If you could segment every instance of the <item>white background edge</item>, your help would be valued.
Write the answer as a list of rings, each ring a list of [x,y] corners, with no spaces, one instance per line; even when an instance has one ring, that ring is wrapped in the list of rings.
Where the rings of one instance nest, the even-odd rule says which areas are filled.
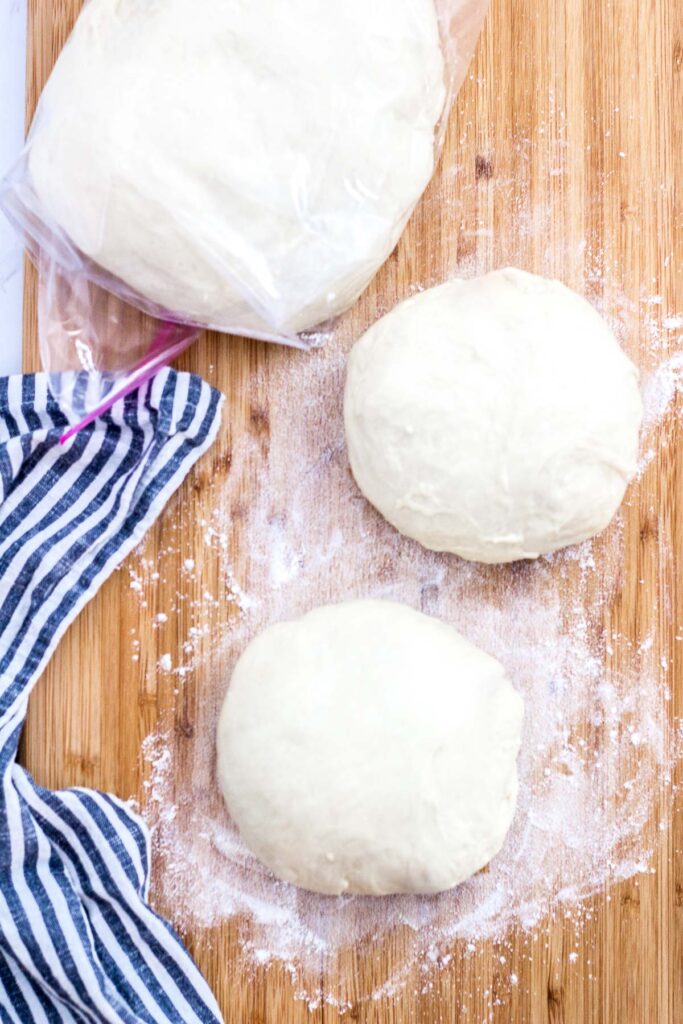
[[[26,0],[0,0],[0,179],[5,174],[20,152],[24,138],[25,69],[26,53],[26,23],[27,19]],[[0,375],[20,372],[22,363],[22,306],[23,272],[22,245],[4,217],[0,213]]]

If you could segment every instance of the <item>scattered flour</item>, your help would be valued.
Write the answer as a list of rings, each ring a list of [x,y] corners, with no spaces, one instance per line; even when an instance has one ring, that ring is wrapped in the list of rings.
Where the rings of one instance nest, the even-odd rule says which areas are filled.
[[[194,616],[177,665],[165,654],[158,665],[197,687],[190,729],[163,726],[144,743],[147,778],[143,809],[154,833],[156,903],[182,927],[208,928],[238,918],[246,964],[286,963],[297,995],[315,1007],[323,999],[344,1009],[342,990],[323,993],[313,980],[327,963],[341,964],[343,950],[370,948],[397,927],[410,937],[406,961],[367,998],[378,999],[397,992],[418,969],[426,974],[449,963],[457,939],[459,955],[473,955],[484,940],[504,944],[509,933],[530,933],[549,915],[580,923],[591,918],[589,897],[612,883],[647,873],[672,816],[673,771],[683,747],[683,736],[670,717],[669,659],[661,654],[675,564],[663,531],[649,541],[660,585],[639,614],[638,635],[621,611],[621,591],[642,585],[637,550],[625,540],[639,521],[640,490],[679,413],[683,378],[683,316],[664,309],[659,293],[630,302],[609,282],[620,278],[608,253],[583,238],[572,242],[571,258],[584,269],[588,290],[642,369],[646,409],[640,473],[618,518],[600,539],[536,561],[507,567],[478,566],[428,552],[400,536],[360,497],[348,470],[341,416],[344,365],[353,330],[343,325],[309,356],[274,349],[246,383],[252,417],[234,443],[228,480],[213,490],[215,509],[201,527],[203,543],[219,564],[219,590],[201,589],[202,553],[179,547],[183,566],[176,605],[160,614],[167,617],[190,599]],[[488,868],[456,890],[435,897],[329,898],[305,893],[274,879],[248,852],[230,824],[214,781],[214,725],[236,659],[251,637],[270,622],[295,616],[317,604],[358,596],[397,598],[447,621],[502,661],[527,703],[518,811],[505,847]],[[552,208],[514,210],[520,241],[551,234]],[[131,575],[131,588],[146,602],[162,567],[143,561]],[[547,274],[565,257],[549,251]],[[459,273],[484,269],[460,260]],[[673,623],[677,640],[683,639],[683,623]],[[134,640],[132,657],[140,658],[140,640]],[[517,974],[508,974],[508,987],[517,986]],[[367,310],[367,324],[383,310]],[[244,508],[244,480],[252,503]]]
[[[173,666],[171,654],[169,653],[164,653],[160,658],[158,664],[160,671],[165,672],[170,672]]]
[[[382,988],[385,995],[404,984],[414,963],[442,965],[454,940],[502,939],[511,928],[533,929],[550,913],[581,918],[583,901],[603,886],[650,870],[652,857],[671,814],[672,772],[682,739],[668,725],[667,660],[657,656],[658,601],[667,601],[664,590],[643,616],[643,635],[635,643],[618,616],[618,594],[636,566],[624,561],[623,520],[638,503],[637,484],[630,493],[623,514],[604,537],[531,564],[489,569],[431,553],[400,537],[358,496],[346,464],[340,415],[342,352],[333,342],[325,352],[299,361],[280,359],[266,382],[257,375],[251,385],[273,394],[268,450],[247,437],[233,455],[234,486],[228,480],[215,513],[216,524],[230,522],[239,478],[256,465],[259,488],[239,535],[239,548],[250,552],[239,572],[230,564],[228,546],[219,546],[227,598],[241,609],[198,672],[202,694],[191,740],[177,760],[170,756],[178,737],[163,730],[147,739],[144,751],[149,769],[146,814],[155,831],[160,899],[180,924],[210,927],[230,917],[242,918],[245,956],[260,965],[275,959],[288,963],[300,995],[316,1006],[322,993],[304,980],[310,970],[347,948],[371,941],[402,925],[412,936],[411,958]],[[445,619],[503,663],[525,698],[527,712],[520,767],[520,798],[515,823],[502,852],[487,869],[454,891],[433,898],[331,899],[304,893],[277,881],[251,857],[231,827],[214,783],[214,723],[235,659],[251,637],[268,622],[300,614],[314,604],[360,595],[397,598]],[[679,385],[675,359],[655,370],[645,390],[648,414],[645,438],[652,438]],[[660,545],[662,579],[672,572],[672,554]],[[205,527],[205,542],[214,544],[217,527]]]

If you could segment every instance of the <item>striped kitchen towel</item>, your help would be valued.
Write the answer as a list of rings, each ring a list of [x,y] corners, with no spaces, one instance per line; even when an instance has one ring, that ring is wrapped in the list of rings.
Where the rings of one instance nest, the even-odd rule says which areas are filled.
[[[55,793],[42,788],[15,762],[30,690],[68,625],[155,520],[192,465],[213,442],[220,422],[221,395],[195,376],[165,370],[65,444],[59,442],[68,423],[52,396],[46,375],[0,378],[0,870],[0,1021],[16,1024],[64,1022],[165,1022],[217,1022],[222,1018],[213,996],[173,930],[148,907],[150,848],[148,829],[123,800],[79,787]]]

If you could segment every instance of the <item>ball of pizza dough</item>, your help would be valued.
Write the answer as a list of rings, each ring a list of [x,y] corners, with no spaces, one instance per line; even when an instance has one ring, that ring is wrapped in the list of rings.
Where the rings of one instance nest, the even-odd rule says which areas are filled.
[[[638,439],[643,410],[636,367],[626,357],[606,323],[587,301],[561,284],[514,269],[503,269],[472,280],[455,280],[409,299],[376,323],[355,345],[349,358],[344,414],[351,469],[363,494],[398,530],[430,549],[454,553],[471,560],[494,564],[532,558],[595,536],[611,521],[637,468]]]
[[[247,647],[234,670],[218,725],[218,779],[229,810],[246,844],[279,878],[324,894],[434,893],[453,887],[483,867],[501,848],[514,814],[517,791],[517,760],[524,707],[499,662],[465,640],[452,627],[401,604],[386,601],[360,600],[318,608],[298,620],[270,626]]]
[[[44,90],[31,138],[29,174],[42,211],[86,255],[144,299],[198,323],[269,335],[303,331],[348,308],[392,251],[434,168],[435,129],[445,102],[444,65],[434,0],[346,0],[338,4],[315,0],[89,0]]]

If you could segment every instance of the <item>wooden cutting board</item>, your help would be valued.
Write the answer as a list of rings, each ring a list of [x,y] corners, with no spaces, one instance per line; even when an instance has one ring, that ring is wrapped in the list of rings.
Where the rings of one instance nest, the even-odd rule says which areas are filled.
[[[658,296],[649,315],[657,330],[666,311],[683,311],[683,5],[679,0],[494,0],[468,79],[455,105],[440,170],[396,252],[341,329],[344,346],[409,287],[458,270],[489,269],[514,258],[525,269],[554,274],[599,300],[605,286],[589,264],[589,254],[607,253],[611,278],[634,309],[641,309],[644,296]],[[181,686],[157,667],[163,652],[178,653],[191,625],[191,598],[220,591],[220,566],[201,541],[221,483],[230,476],[233,450],[247,436],[258,451],[268,449],[269,400],[283,359],[302,357],[260,344],[208,335],[183,358],[181,366],[204,376],[228,395],[222,434],[148,537],[144,553],[150,564],[163,560],[162,579],[144,583],[145,602],[133,597],[130,570],[141,572],[140,553],[110,579],[68,632],[33,695],[21,756],[40,782],[53,787],[77,784],[99,787],[146,802],[141,743],[161,722],[172,723],[174,762],[182,771],[205,711],[207,679],[199,668]],[[538,929],[533,945],[522,933],[512,935],[504,973],[494,943],[480,943],[472,955],[455,942],[451,960],[425,986],[416,970],[398,995],[366,999],[403,959],[404,933],[394,932],[389,941],[342,954],[349,1018],[370,1022],[454,1021],[501,1024],[681,1024],[683,1017],[683,820],[675,815],[652,860],[655,871],[618,884],[591,899],[578,938],[561,919]],[[683,645],[675,642],[675,625],[683,622],[683,592],[663,551],[681,552],[683,543],[683,450],[673,408],[656,431],[656,452],[625,512],[624,568],[604,622],[637,645],[654,620],[657,658],[667,658],[671,716],[683,714]],[[288,972],[276,966],[247,972],[239,954],[240,930],[235,924],[184,934],[231,1024],[334,1020],[340,1012],[330,1005],[311,1010],[295,996]],[[29,0],[28,116],[80,9],[80,0]],[[255,484],[254,466],[236,482],[226,540],[237,573],[250,557],[244,522]],[[25,368],[38,369],[35,275],[29,270],[26,287]],[[188,552],[197,549],[186,602],[161,631],[155,618],[175,598]],[[650,359],[651,339],[635,314],[624,342],[634,358]],[[152,894],[161,912],[174,916],[157,878]],[[211,660],[212,631],[197,641],[200,654]],[[317,979],[324,992],[336,988],[333,970]],[[215,626],[238,612],[218,605]],[[513,989],[502,982],[512,971],[519,979]],[[137,661],[131,659],[131,636],[137,638]],[[664,340],[673,347],[678,339],[671,330]],[[491,591],[503,585],[493,573]],[[580,953],[573,965],[568,949]]]

